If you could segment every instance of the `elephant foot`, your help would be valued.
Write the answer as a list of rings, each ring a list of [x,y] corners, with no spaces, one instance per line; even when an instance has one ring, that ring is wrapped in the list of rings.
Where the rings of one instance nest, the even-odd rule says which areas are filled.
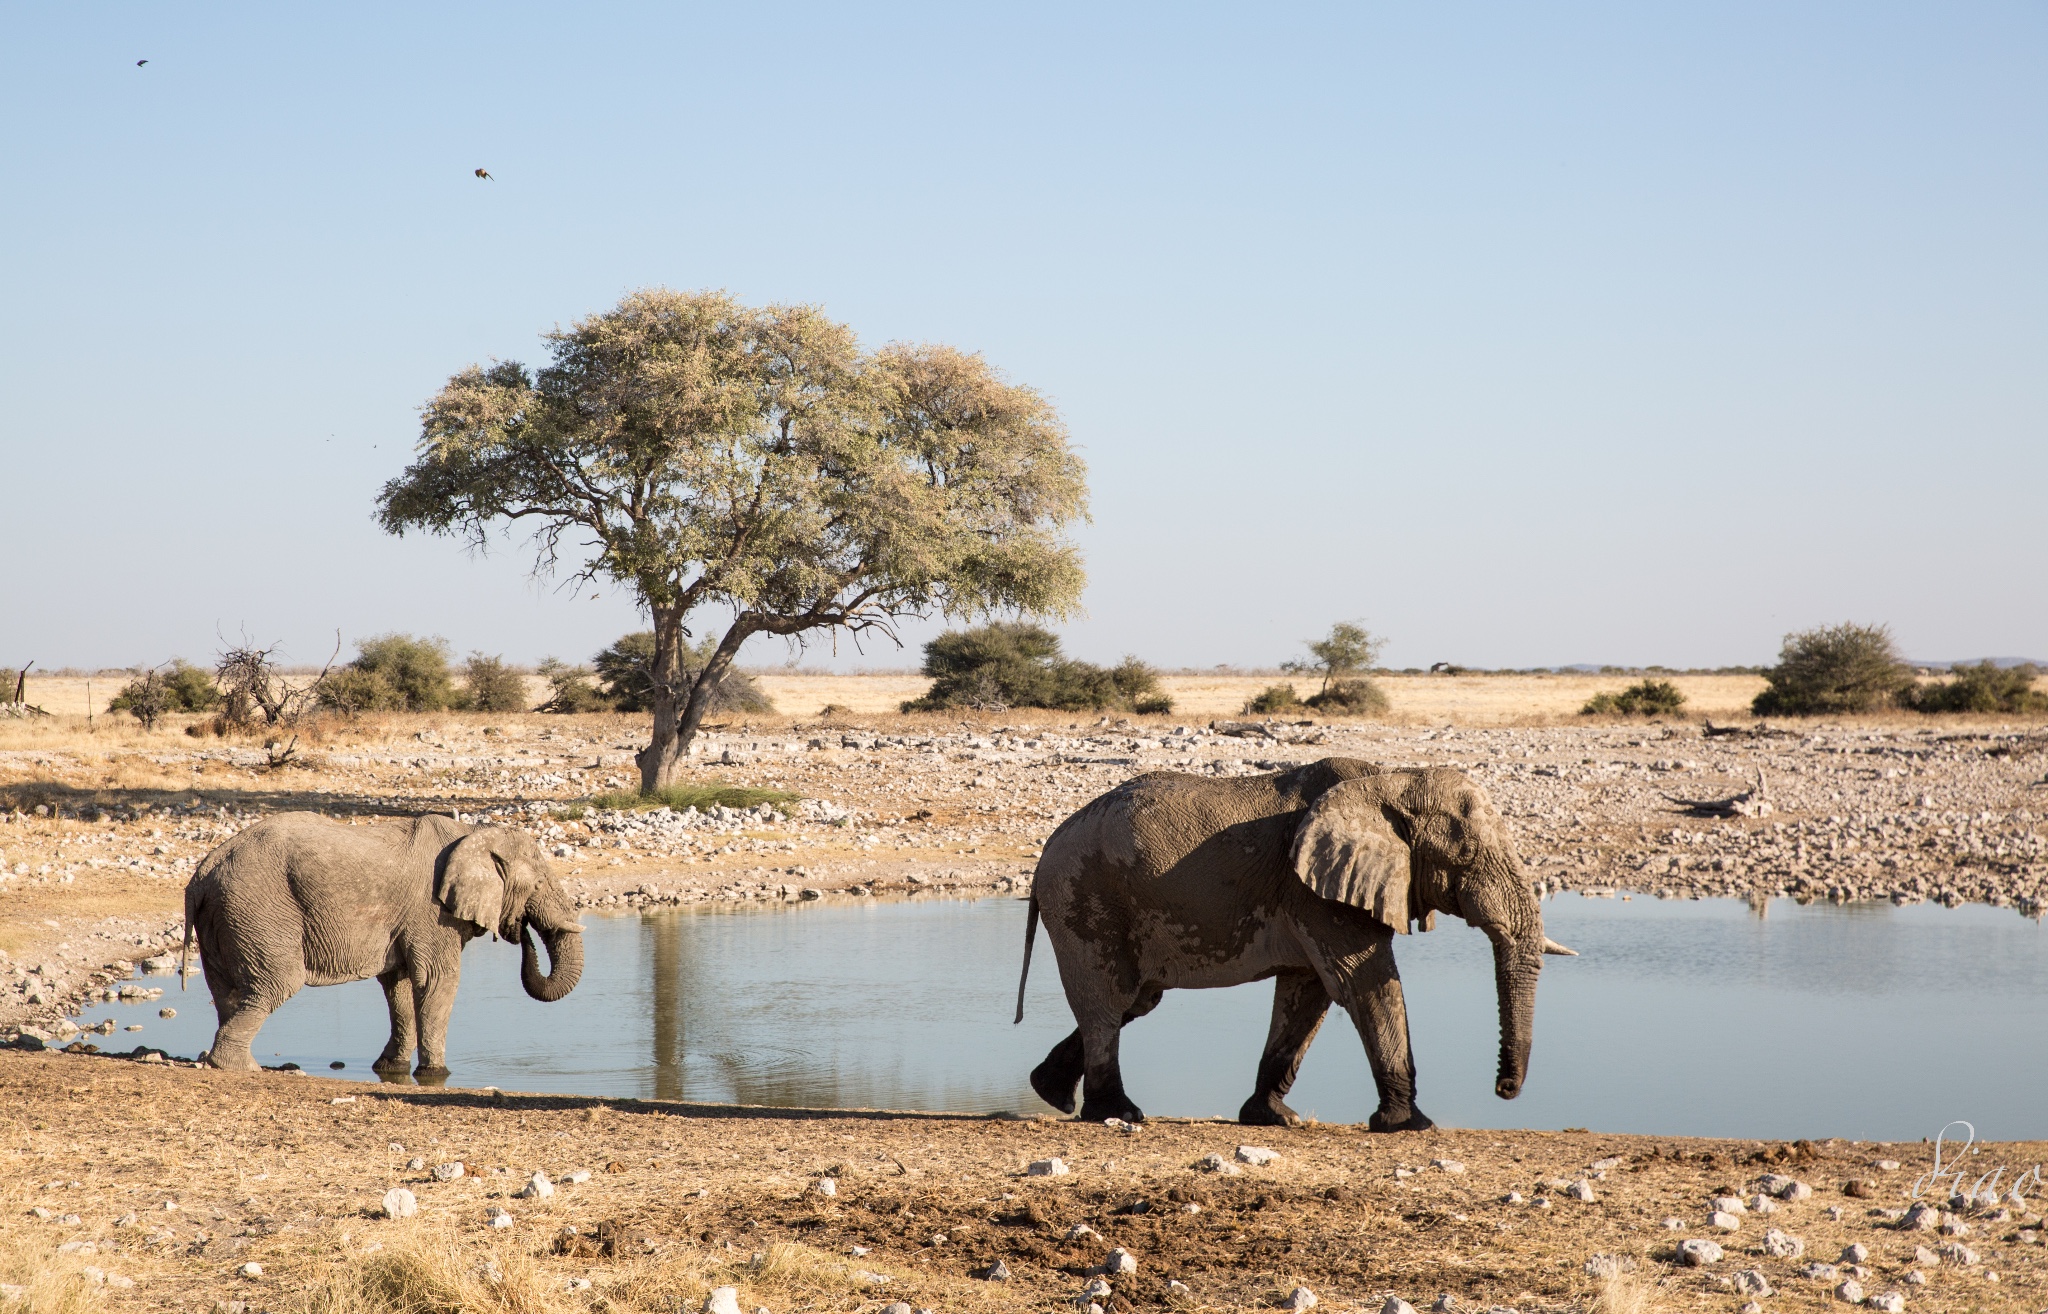
[[[1075,1093],[1081,1074],[1055,1069],[1054,1060],[1050,1057],[1031,1071],[1029,1079],[1031,1086],[1041,1099],[1062,1113],[1072,1114],[1075,1110]]]
[[[1419,1110],[1411,1110],[1405,1120],[1393,1120],[1381,1111],[1376,1111],[1369,1120],[1368,1130],[1375,1133],[1428,1130],[1435,1126],[1432,1120]]]
[[[440,1086],[445,1084],[451,1074],[446,1066],[423,1066],[415,1070],[414,1076],[418,1084],[424,1086]]]
[[[370,1065],[372,1070],[380,1074],[408,1074],[410,1069],[410,1064],[402,1055],[398,1056],[381,1056]]]
[[[199,1060],[206,1066],[225,1071],[255,1071],[262,1070],[249,1053],[222,1055],[210,1050],[202,1054]]]
[[[1241,1125],[1296,1127],[1301,1126],[1301,1118],[1277,1094],[1269,1092],[1263,1095],[1255,1094],[1244,1103],[1239,1112],[1238,1119]]]
[[[1134,1124],[1143,1124],[1146,1115],[1120,1090],[1106,1097],[1084,1099],[1078,1120],[1085,1122],[1100,1123],[1115,1119]]]

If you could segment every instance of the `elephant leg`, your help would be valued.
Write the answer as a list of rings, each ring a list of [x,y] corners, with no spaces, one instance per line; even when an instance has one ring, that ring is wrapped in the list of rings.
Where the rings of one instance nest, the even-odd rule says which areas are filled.
[[[1050,1105],[1064,1113],[1075,1112],[1075,1091],[1085,1075],[1085,1050],[1081,1031],[1076,1029],[1056,1045],[1030,1075],[1030,1082],[1035,1092]],[[1155,1009],[1163,995],[1163,989],[1153,987],[1142,993],[1138,1001],[1123,1015],[1122,1024],[1127,1024]]]
[[[411,1065],[410,1056],[417,1043],[416,1018],[414,987],[401,966],[380,974],[377,978],[385,994],[390,1018],[390,1036],[381,1054],[372,1066],[376,1072],[400,1074],[407,1072]]]
[[[1240,1109],[1239,1120],[1244,1125],[1299,1126],[1300,1118],[1283,1099],[1293,1085],[1306,1054],[1326,1015],[1332,998],[1320,979],[1310,971],[1283,971],[1276,978],[1274,1004],[1268,1038],[1259,1064],[1255,1091]]]
[[[437,966],[413,981],[419,1060],[416,1075],[424,1081],[448,1076],[446,1062],[446,1035],[459,980],[459,959],[444,966]]]
[[[1376,1132],[1425,1129],[1435,1124],[1415,1106],[1416,1077],[1403,992],[1392,949],[1393,932],[1364,914],[1337,907],[1329,922],[1297,931],[1325,990],[1351,1017],[1363,1041],[1379,1095],[1379,1106],[1369,1120],[1369,1129]]]
[[[269,1015],[298,992],[304,981],[303,962],[289,964],[281,971],[256,974],[250,981],[230,981],[209,967],[205,971],[214,1000],[218,1022],[216,1034],[205,1058],[209,1066],[233,1070],[257,1070],[259,1066],[251,1052],[254,1040]]]
[[[1124,1091],[1119,1058],[1121,1027],[1155,1010],[1163,996],[1163,987],[1147,982],[1121,1014],[1104,1013],[1096,1017],[1082,1020],[1080,1031],[1084,1055],[1080,1120],[1094,1122],[1116,1119],[1141,1124],[1145,1116]]]

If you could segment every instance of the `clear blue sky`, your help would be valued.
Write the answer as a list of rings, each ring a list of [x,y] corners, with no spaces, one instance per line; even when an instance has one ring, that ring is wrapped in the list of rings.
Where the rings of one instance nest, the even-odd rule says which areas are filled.
[[[539,357],[537,335],[651,283],[821,304],[870,340],[936,339],[979,351],[1059,404],[1093,471],[1087,614],[1063,628],[1076,655],[1186,665],[1275,663],[1342,617],[1388,635],[1390,663],[1766,662],[1787,630],[1846,619],[1889,622],[1914,657],[2048,654],[2048,6],[1858,4],[981,7],[10,5],[0,28],[0,662],[104,665],[211,655],[217,630],[285,640],[296,659],[322,658],[332,635],[412,630],[520,660],[585,655],[637,621],[630,599],[535,585],[522,547],[475,559],[449,541],[381,536],[370,519],[374,491],[409,458],[421,401],[468,362]]]

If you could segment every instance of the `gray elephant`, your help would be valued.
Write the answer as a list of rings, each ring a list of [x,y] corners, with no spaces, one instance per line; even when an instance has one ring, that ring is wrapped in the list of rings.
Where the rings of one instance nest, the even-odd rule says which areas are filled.
[[[1504,822],[1482,789],[1452,769],[1386,770],[1358,760],[1331,758],[1273,774],[1225,780],[1162,772],[1134,778],[1072,814],[1048,841],[1038,865],[1027,921],[1024,978],[1041,912],[1077,1026],[1030,1075],[1033,1088],[1051,1105],[1072,1113],[1076,1083],[1082,1084],[1082,1119],[1143,1120],[1124,1088],[1118,1058],[1120,1029],[1155,1008],[1166,989],[1226,986],[1275,977],[1272,1021],[1252,1094],[1238,1114],[1246,1124],[1298,1125],[1284,1098],[1333,999],[1349,1012],[1364,1042],[1380,1098],[1369,1124],[1373,1131],[1422,1129],[1433,1124],[1415,1105],[1415,1073],[1392,937],[1418,922],[1427,931],[1439,911],[1463,917],[1492,940],[1501,1024],[1496,1094],[1509,1100],[1520,1092],[1528,1064],[1536,984],[1544,952],[1572,953],[1544,937],[1540,910]]]
[[[376,976],[384,990],[390,1011],[391,1035],[374,1068],[384,1074],[404,1074],[416,1046],[422,1080],[446,1078],[446,1031],[458,984],[461,952],[470,939],[488,932],[522,945],[521,981],[529,996],[548,1003],[569,994],[583,970],[582,929],[537,844],[523,832],[501,827],[470,827],[444,815],[424,815],[404,824],[352,825],[307,812],[261,820],[205,856],[185,890],[186,953],[196,937],[219,1024],[206,1060],[217,1068],[254,1069],[251,1045],[267,1017],[305,985],[325,986]],[[537,932],[547,948],[551,970],[542,974],[531,932]]]

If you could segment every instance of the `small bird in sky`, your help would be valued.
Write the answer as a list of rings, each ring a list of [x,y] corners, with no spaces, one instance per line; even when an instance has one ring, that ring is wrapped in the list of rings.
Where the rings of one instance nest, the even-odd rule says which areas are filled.
[[[480,179],[487,180],[494,180],[491,174],[481,167],[474,170],[474,176]]]
[[[144,59],[136,61],[136,66],[141,67],[147,64],[150,60]]]

